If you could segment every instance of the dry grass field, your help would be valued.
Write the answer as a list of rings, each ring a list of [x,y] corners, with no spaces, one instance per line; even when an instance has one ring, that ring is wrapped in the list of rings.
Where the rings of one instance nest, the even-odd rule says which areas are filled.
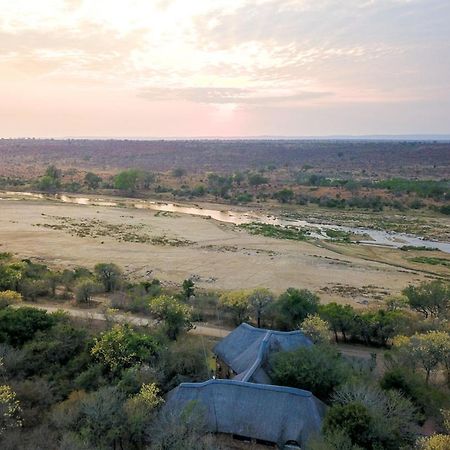
[[[5,200],[0,200],[0,251],[11,252],[20,257],[38,259],[54,267],[94,266],[98,262],[116,262],[133,278],[157,277],[167,285],[180,283],[186,278],[193,277],[199,287],[214,290],[244,289],[265,286],[279,293],[288,287],[307,288],[319,293],[323,301],[335,301],[365,304],[373,302],[387,294],[394,294],[410,283],[417,283],[436,274],[445,277],[449,275],[449,267],[445,265],[430,265],[411,261],[415,254],[398,250],[369,247],[358,245],[289,241],[248,234],[245,230],[206,218],[184,214],[173,214],[119,207],[93,206],[64,204],[43,200]],[[439,258],[448,258],[446,254],[439,252]],[[426,252],[427,257],[433,256],[435,252]]]

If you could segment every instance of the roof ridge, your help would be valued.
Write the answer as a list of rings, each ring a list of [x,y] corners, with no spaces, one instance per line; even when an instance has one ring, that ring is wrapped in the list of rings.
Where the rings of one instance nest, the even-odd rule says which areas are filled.
[[[264,333],[270,332],[271,334],[278,335],[304,335],[304,333],[300,330],[285,331],[268,329],[255,327],[249,324],[244,322],[237,327],[238,328],[242,326],[251,330],[258,332],[266,332]]]
[[[268,343],[272,334],[271,330],[267,330],[265,336],[262,341],[259,348],[256,360],[254,362],[242,380],[244,382],[248,381],[255,372],[259,367],[261,364],[263,360],[265,351]]]
[[[182,383],[177,386],[179,388],[201,388],[206,387],[210,385],[232,385],[250,388],[250,389],[265,390],[273,391],[282,392],[295,395],[306,398],[313,398],[313,394],[309,391],[301,389],[284,386],[265,384],[257,383],[253,383],[246,381],[235,380],[225,379],[212,379],[202,382],[190,382]]]

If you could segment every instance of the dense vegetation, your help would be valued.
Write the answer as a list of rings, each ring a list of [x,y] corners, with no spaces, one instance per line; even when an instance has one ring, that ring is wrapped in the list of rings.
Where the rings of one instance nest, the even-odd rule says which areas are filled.
[[[449,142],[397,141],[316,140],[176,140],[143,141],[121,140],[100,140],[0,139],[1,166],[6,167],[61,162],[66,167],[78,167],[88,171],[105,167],[112,167],[118,170],[135,167],[151,171],[168,171],[173,169],[173,164],[190,172],[194,171],[203,172],[208,170],[220,172],[232,172],[236,170],[252,170],[270,166],[281,167],[287,165],[294,167],[301,167],[306,165],[321,166],[326,170],[347,171],[364,170],[368,172],[381,173],[394,172],[415,173],[419,170],[426,174],[448,171],[449,161]]]
[[[387,449],[414,448],[432,450],[434,441],[449,443],[445,433],[450,405],[450,336],[449,332],[450,286],[440,280],[404,288],[403,296],[387,298],[375,309],[360,309],[334,303],[321,304],[319,296],[307,290],[289,288],[278,297],[268,289],[226,292],[221,294],[200,291],[193,280],[187,280],[178,288],[164,288],[156,279],[132,283],[114,263],[99,263],[92,271],[85,268],[57,271],[28,260],[18,260],[7,254],[0,254],[0,437],[3,449],[217,449],[221,446],[205,432],[201,416],[194,411],[169,420],[164,413],[164,395],[181,382],[206,380],[211,376],[210,354],[203,340],[186,334],[196,321],[221,317],[221,325],[246,322],[281,330],[300,329],[315,342],[315,346],[273,355],[266,367],[276,384],[310,390],[330,406],[324,422],[324,434],[309,443],[309,449]],[[112,309],[106,309],[102,322],[75,321],[62,312],[51,314],[29,306],[20,306],[24,299],[39,304],[39,298],[59,304],[71,301],[86,309],[92,306],[100,292],[111,300]],[[374,348],[371,359],[344,356],[334,342],[358,342]],[[143,329],[124,323],[117,309],[141,313],[155,320],[155,326]],[[428,439],[418,439],[420,425],[431,419],[438,434]],[[385,350],[384,361],[376,347]]]
[[[401,211],[427,208],[447,216],[450,212],[448,204],[450,181],[446,178],[436,178],[437,168],[435,163],[432,172],[427,171],[427,161],[420,161],[421,165],[415,167],[415,177],[407,177],[395,168],[404,166],[394,164],[394,152],[387,159],[391,166],[385,170],[369,170],[366,158],[368,153],[386,151],[381,143],[360,143],[358,151],[351,142],[345,152],[340,142],[316,143],[319,155],[322,150],[335,164],[326,165],[323,160],[316,168],[315,163],[317,156],[306,150],[312,144],[304,142],[272,142],[273,147],[279,147],[288,154],[301,156],[300,161],[292,160],[287,164],[269,162],[255,166],[251,164],[230,168],[228,164],[213,164],[205,165],[203,159],[193,168],[183,158],[187,154],[177,155],[178,166],[169,170],[159,164],[138,164],[135,160],[146,155],[145,151],[134,158],[124,167],[123,162],[116,165],[109,163],[107,167],[118,167],[107,171],[93,167],[87,162],[99,157],[99,153],[91,153],[86,141],[69,141],[71,147],[87,153],[86,159],[73,160],[64,171],[52,164],[39,173],[31,174],[27,172],[14,178],[0,173],[0,188],[17,189],[30,189],[52,193],[59,191],[83,193],[92,192],[138,196],[150,195],[162,198],[217,200],[234,204],[273,202],[281,204],[310,205],[341,210],[359,209],[378,212],[387,209]],[[449,174],[444,168],[449,164],[444,149],[439,148],[448,144],[430,144],[430,148],[439,155],[436,160],[441,161],[442,174]],[[204,141],[188,145],[194,159],[205,153],[213,152]],[[141,147],[152,155],[155,148],[166,147],[166,143],[139,143],[127,142],[127,145]],[[411,143],[404,149],[405,143],[391,143],[391,147],[398,147],[402,149],[395,157],[402,159],[412,148],[423,144]],[[240,146],[248,146],[258,154],[268,143],[245,142]],[[226,146],[228,151],[235,152],[235,142],[210,144],[211,148]],[[43,141],[18,143],[19,150],[42,145]],[[68,142],[60,142],[61,150],[65,154]],[[118,142],[109,143],[114,149]],[[187,145],[180,142],[175,147]],[[0,140],[0,147],[6,142]],[[55,143],[51,142],[49,146],[54,147]],[[385,164],[383,159],[378,164]],[[95,148],[97,143],[91,142]]]

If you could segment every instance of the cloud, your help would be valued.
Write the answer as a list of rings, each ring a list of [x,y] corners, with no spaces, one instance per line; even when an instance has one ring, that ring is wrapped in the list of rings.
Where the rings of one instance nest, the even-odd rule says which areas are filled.
[[[84,1],[85,0],[65,0],[65,4],[68,10],[75,10],[80,8],[83,5]]]
[[[26,86],[30,94],[47,92],[49,99],[58,100],[71,91],[87,91],[86,108],[94,109],[107,99],[140,112],[182,107],[189,111],[238,111],[241,119],[263,109],[268,117],[283,109],[291,111],[316,109],[347,110],[349,104],[384,105],[450,102],[450,2],[446,0],[263,0],[128,0],[38,0],[0,0],[0,89],[11,97],[9,104],[19,108],[23,101],[18,99]],[[208,105],[225,105],[219,109]]]
[[[278,94],[259,92],[256,90],[240,88],[214,87],[196,87],[174,88],[161,88],[154,87],[141,90],[138,96],[150,101],[172,101],[183,100],[198,103],[223,104],[275,104],[301,102],[332,96],[333,94],[329,92],[298,91],[293,93],[287,92]]]

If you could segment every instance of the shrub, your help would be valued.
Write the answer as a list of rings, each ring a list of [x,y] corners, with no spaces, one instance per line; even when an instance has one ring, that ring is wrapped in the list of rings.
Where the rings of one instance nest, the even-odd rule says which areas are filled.
[[[276,320],[278,327],[284,330],[288,330],[297,329],[307,316],[317,314],[319,303],[319,298],[317,295],[306,289],[301,290],[293,288],[288,288],[279,298],[276,305],[277,313],[277,318]]]
[[[15,309],[7,308],[0,311],[0,342],[5,342],[15,346],[21,346],[26,342],[32,339],[37,332],[46,330],[57,324],[57,317],[46,312],[34,308],[26,307]]]
[[[302,322],[301,327],[301,331],[308,337],[316,344],[324,344],[330,342],[331,334],[329,328],[329,324],[317,315],[310,315]]]
[[[158,320],[163,322],[166,333],[170,339],[176,339],[182,331],[187,331],[192,328],[191,316],[192,312],[190,307],[172,297],[166,296],[161,296],[150,300],[149,306],[152,313]]]
[[[75,291],[75,297],[77,302],[82,303],[91,303],[93,295],[99,292],[99,286],[91,280],[86,279],[80,281],[77,285]]]
[[[350,438],[351,442],[364,448],[369,448],[370,441],[371,421],[371,417],[367,408],[359,402],[352,402],[344,405],[333,405],[327,413],[323,425],[323,432],[326,434],[334,433],[339,431],[346,435]]]
[[[150,362],[157,354],[159,349],[159,345],[153,336],[148,335],[134,331],[127,325],[115,325],[111,330],[103,333],[100,337],[95,339],[95,343],[90,353],[102,364],[109,369],[112,373],[116,373],[128,367],[146,362]]]
[[[412,444],[417,436],[418,429],[416,424],[417,418],[416,410],[411,402],[399,393],[394,391],[384,391],[377,387],[359,382],[340,386],[333,395],[332,399],[334,404],[343,406],[350,405],[357,403],[365,407],[370,417],[370,424],[369,439],[365,439],[364,448],[371,449],[377,449],[379,448],[396,450],[400,447]],[[357,439],[353,442],[359,445],[363,443]]]
[[[17,304],[23,301],[21,294],[15,291],[7,290],[8,291],[4,291],[0,292],[0,307],[3,307],[8,306],[12,304]]]
[[[292,352],[281,352],[273,356],[270,362],[270,373],[275,384],[294,387],[311,391],[318,397],[325,400],[329,397],[335,388],[341,384],[346,382],[351,374],[351,369],[349,365],[333,347],[322,345],[307,347],[302,347]]]

